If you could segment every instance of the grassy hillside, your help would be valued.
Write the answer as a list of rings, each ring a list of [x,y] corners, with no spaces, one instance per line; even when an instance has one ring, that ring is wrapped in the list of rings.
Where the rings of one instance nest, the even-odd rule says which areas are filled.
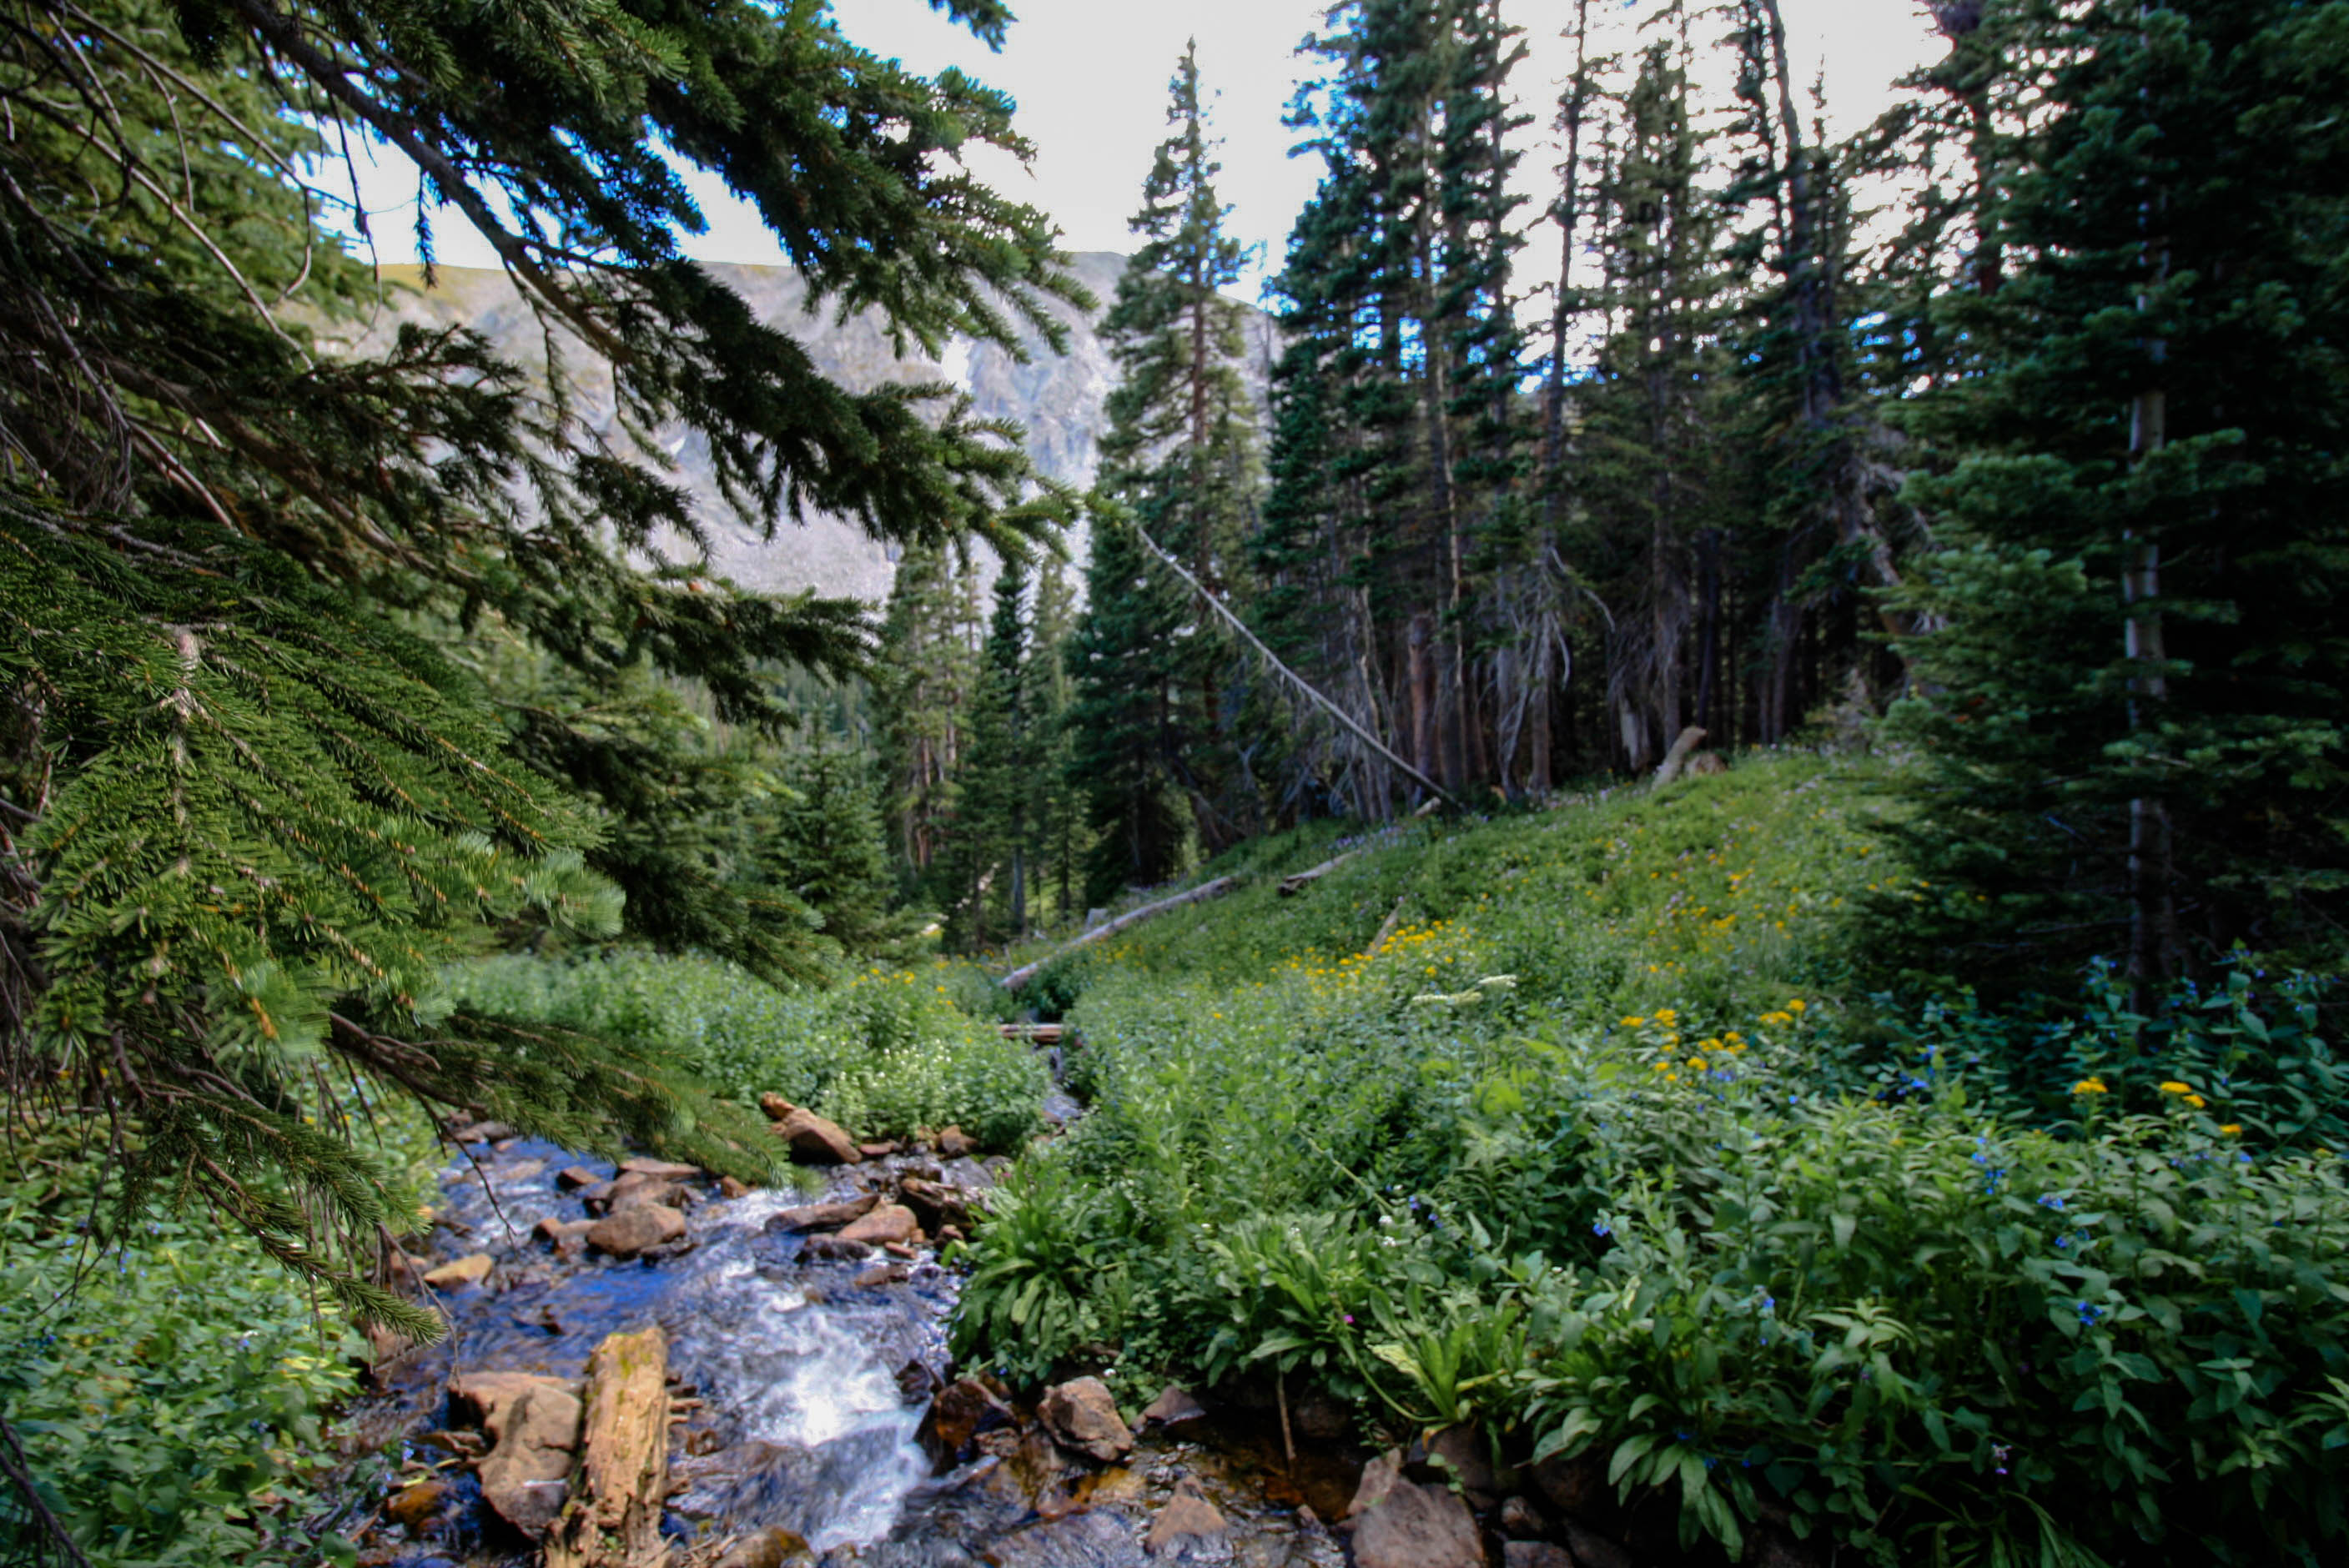
[[[1864,773],[1787,758],[1675,787],[1485,822],[1397,828],[1354,846],[1321,834],[1254,846],[1246,890],[1151,922],[1044,978],[1085,1037],[1071,1068],[1093,1113],[1024,1161],[978,1240],[959,1331],[963,1350],[1028,1379],[1085,1366],[1138,1401],[1168,1375],[1201,1383],[1319,1385],[1388,1434],[1469,1421],[1509,1460],[1582,1463],[1666,1536],[1736,1544],[1764,1518],[1840,1541],[1878,1561],[2165,1562],[2184,1546],[2213,1562],[2310,1561],[2342,1535],[2338,1484],[2349,1431],[2349,1202],[2334,1156],[2343,1095],[2305,989],[2245,974],[2154,1032],[2097,991],[2020,1018],[1855,995],[1849,955],[1871,923],[1939,892],[1907,879],[1867,830],[1878,808]],[[1275,878],[1350,847],[1360,852],[1291,899]]]

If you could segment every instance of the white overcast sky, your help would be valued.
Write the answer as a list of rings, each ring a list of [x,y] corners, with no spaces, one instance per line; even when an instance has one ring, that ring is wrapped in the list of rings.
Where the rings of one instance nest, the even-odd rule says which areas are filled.
[[[1165,85],[1186,38],[1195,36],[1216,132],[1223,138],[1221,194],[1234,207],[1233,226],[1275,271],[1289,224],[1314,188],[1317,160],[1287,156],[1293,136],[1280,123],[1297,76],[1313,63],[1295,57],[1295,45],[1317,25],[1326,0],[1195,0],[1187,5],[1115,0],[1013,0],[1019,18],[997,54],[918,0],[845,0],[834,7],[850,38],[927,75],[952,64],[1017,99],[1017,124],[1038,148],[1031,171],[1006,164],[980,165],[981,172],[1054,217],[1070,250],[1131,250],[1127,223],[1155,145],[1165,134]],[[1915,0],[1783,0],[1798,86],[1824,75],[1830,132],[1840,135],[1866,124],[1892,101],[1896,78],[1943,51]],[[1505,14],[1524,29],[1534,56],[1519,67],[1512,88],[1537,119],[1528,137],[1547,124],[1571,58],[1557,35],[1572,15],[1571,0],[1504,0]],[[767,263],[781,258],[751,211],[706,179],[695,184],[710,227],[687,248],[704,260]],[[363,183],[382,261],[413,261],[414,175],[403,160],[366,171]],[[433,225],[439,260],[453,265],[494,265],[493,256],[453,211],[440,211]],[[1594,32],[1602,12],[1619,28],[1638,17],[1637,0],[1593,0]],[[1530,144],[1522,171],[1529,191],[1547,187],[1548,156]]]

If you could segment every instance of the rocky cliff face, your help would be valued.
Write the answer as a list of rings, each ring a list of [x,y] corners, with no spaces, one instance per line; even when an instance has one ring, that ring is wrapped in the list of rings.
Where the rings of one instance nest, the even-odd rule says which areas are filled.
[[[797,272],[786,267],[718,265],[711,269],[742,294],[762,320],[790,331],[829,376],[858,391],[888,383],[949,381],[967,390],[979,417],[1010,419],[1026,430],[1030,453],[1043,474],[1081,486],[1092,480],[1113,368],[1091,317],[1060,308],[1071,329],[1068,352],[1055,356],[1032,332],[1026,335],[1027,364],[994,346],[954,345],[942,360],[899,357],[874,317],[807,312],[805,285]],[[717,498],[706,451],[698,437],[680,430],[669,438],[670,456],[716,541],[713,566],[744,585],[777,592],[804,589],[876,601],[886,597],[894,573],[893,552],[852,524],[825,516],[781,525],[772,539],[761,539],[735,523]],[[388,340],[402,321],[438,326],[462,323],[485,335],[508,359],[543,377],[548,369],[548,340],[504,273],[490,269],[440,268],[433,289],[424,289],[419,268],[387,267],[386,310],[362,338],[369,344]],[[609,429],[613,417],[608,370],[588,355],[559,344],[589,424]],[[1073,272],[1104,306],[1113,294],[1125,259],[1113,253],[1082,253],[1074,257]],[[1271,352],[1269,322],[1257,318],[1252,346],[1258,377]],[[1071,552],[1081,559],[1083,540],[1071,539]]]

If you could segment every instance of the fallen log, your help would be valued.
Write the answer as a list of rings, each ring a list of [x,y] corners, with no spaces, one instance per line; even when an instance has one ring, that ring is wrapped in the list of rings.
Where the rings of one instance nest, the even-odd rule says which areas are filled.
[[[1277,888],[1278,895],[1283,897],[1292,896],[1356,855],[1360,851],[1349,851],[1307,870],[1284,878]]]
[[[581,1458],[569,1499],[544,1543],[544,1568],[649,1568],[667,1555],[659,1527],[667,1494],[669,1400],[667,1387],[667,1342],[662,1329],[657,1325],[639,1332],[609,1334],[589,1357],[580,1443]]]
[[[1407,895],[1398,897],[1392,909],[1364,952],[1368,954],[1375,954],[1387,942],[1398,927],[1407,899]]]
[[[1021,966],[1003,976],[999,983],[1006,990],[1016,990],[1050,964],[1089,944],[1099,942],[1156,915],[1185,905],[1217,896],[1239,885],[1239,877],[1226,874],[1175,895],[1147,904],[1094,927],[1045,957]]]

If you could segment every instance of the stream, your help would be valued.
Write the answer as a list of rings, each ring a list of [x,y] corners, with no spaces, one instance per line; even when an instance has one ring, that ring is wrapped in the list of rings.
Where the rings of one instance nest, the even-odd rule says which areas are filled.
[[[358,1540],[366,1568],[524,1568],[538,1562],[537,1545],[492,1508],[473,1470],[486,1441],[460,1420],[450,1382],[487,1372],[578,1378],[605,1335],[657,1325],[667,1336],[670,1393],[687,1411],[671,1431],[663,1563],[768,1568],[814,1563],[915,1568],[1128,1568],[1174,1562],[1246,1564],[1246,1568],[1340,1568],[1344,1551],[1319,1522],[1341,1516],[1360,1472],[1360,1458],[1321,1444],[1288,1460],[1276,1422],[1227,1411],[1143,1430],[1123,1462],[1102,1466],[1070,1458],[1021,1408],[955,1454],[934,1458],[920,1431],[931,1398],[950,1376],[946,1335],[960,1279],[924,1243],[854,1256],[830,1238],[792,1228],[785,1210],[888,1194],[908,1177],[979,1194],[1004,1162],[901,1153],[830,1170],[822,1193],[770,1188],[728,1198],[709,1180],[684,1181],[685,1235],[626,1261],[533,1234],[539,1222],[585,1219],[582,1199],[557,1179],[612,1178],[615,1167],[524,1139],[475,1143],[443,1176],[443,1201],[424,1267],[487,1253],[488,1277],[434,1292],[451,1326],[440,1345],[412,1348],[378,1367],[379,1391],[349,1414],[346,1451],[384,1456],[393,1474],[351,1510],[369,1521]],[[1224,1528],[1151,1541],[1154,1522],[1184,1498],[1209,1503]]]

